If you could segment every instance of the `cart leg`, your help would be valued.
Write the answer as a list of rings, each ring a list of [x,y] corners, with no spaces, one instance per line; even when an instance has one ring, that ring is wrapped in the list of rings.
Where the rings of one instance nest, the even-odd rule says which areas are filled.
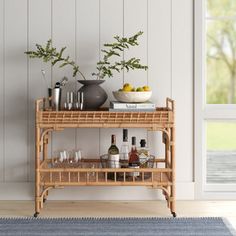
[[[34,215],[35,218],[37,218],[39,214],[39,212],[35,212]]]
[[[168,200],[166,193],[163,189],[162,191],[163,196],[164,194],[165,200]]]
[[[46,202],[48,196],[48,192],[50,191],[47,190],[44,197],[43,198],[43,203]]]
[[[177,216],[176,211],[175,195],[175,186],[173,186],[175,185],[171,186],[171,199],[170,206],[171,214],[174,216],[172,217],[176,217]]]
[[[48,158],[48,144],[49,132],[48,132],[44,135],[43,140],[43,160],[47,160]]]
[[[48,143],[49,135],[49,131],[47,131],[43,137],[43,160],[47,160],[48,158]],[[48,194],[48,192],[47,190],[43,198],[43,203],[46,202]]]
[[[36,144],[35,151],[35,212],[34,217],[37,217],[40,211],[40,175],[39,171],[40,161],[40,128],[36,127],[35,134],[35,139]]]
[[[176,212],[172,212],[172,215],[174,218],[178,216],[177,215]]]
[[[39,199],[40,190],[39,185],[36,185],[35,188],[35,210],[34,217],[37,217],[39,215],[41,207],[41,201],[39,200],[40,198]]]
[[[171,166],[172,170],[171,177],[172,184],[171,188],[170,201],[171,199],[170,206],[171,212],[174,218],[175,216],[176,218],[176,206],[175,201],[176,201],[175,197],[176,193],[175,192],[175,144],[174,146],[175,140],[175,129],[173,126],[171,129],[171,145],[170,149],[171,155]]]

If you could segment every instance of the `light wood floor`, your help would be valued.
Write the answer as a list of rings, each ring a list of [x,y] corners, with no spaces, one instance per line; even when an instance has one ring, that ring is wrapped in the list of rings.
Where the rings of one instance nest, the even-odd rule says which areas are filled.
[[[139,217],[155,216],[160,217],[171,217],[170,213],[166,206],[166,202],[162,201],[90,201],[47,201],[44,206],[40,214],[41,217],[94,217],[126,217],[130,216]],[[177,213],[178,217],[192,217],[217,216],[226,217],[236,229],[236,201],[177,201]],[[0,201],[0,217],[13,217],[17,216],[24,217],[32,216],[34,212],[34,201]]]

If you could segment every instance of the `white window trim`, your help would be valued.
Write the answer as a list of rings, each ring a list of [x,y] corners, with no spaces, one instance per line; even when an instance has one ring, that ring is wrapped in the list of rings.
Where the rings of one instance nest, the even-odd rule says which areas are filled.
[[[206,157],[206,153],[205,126],[206,120],[236,120],[236,105],[206,105],[205,98],[205,91],[206,87],[204,83],[205,73],[204,74],[205,68],[205,34],[206,36],[205,27],[205,6],[204,4],[205,0],[195,0],[194,3],[194,73],[194,133],[194,137],[195,177],[195,199],[236,199],[236,184],[206,184],[206,166],[205,161]]]

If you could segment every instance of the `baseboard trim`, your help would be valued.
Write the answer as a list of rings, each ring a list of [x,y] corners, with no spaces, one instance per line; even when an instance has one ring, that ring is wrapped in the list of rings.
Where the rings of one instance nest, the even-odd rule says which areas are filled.
[[[164,199],[160,191],[155,189],[144,187],[131,187],[127,186],[123,187],[93,187],[87,186],[85,187],[67,187],[64,189],[54,189],[50,191],[49,198],[51,200],[153,200]],[[34,200],[34,184],[30,182],[26,182],[14,183],[8,182],[10,183],[0,183],[0,200]],[[194,182],[188,182],[184,183],[182,182],[180,183],[176,183],[176,196],[177,200],[194,200]]]

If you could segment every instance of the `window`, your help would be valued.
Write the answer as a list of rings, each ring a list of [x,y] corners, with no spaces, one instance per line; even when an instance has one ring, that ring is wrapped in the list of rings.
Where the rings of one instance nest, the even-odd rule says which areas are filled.
[[[205,17],[206,33],[206,50],[207,72],[206,70],[207,87],[206,102],[210,104],[235,104],[236,102],[236,55],[236,18],[235,20],[236,12],[236,1],[228,0],[206,0],[206,13]]]
[[[195,2],[195,175],[197,196],[201,198],[205,196],[214,197],[218,195],[222,198],[222,193],[225,197],[236,193],[236,94],[236,1],[228,0],[199,0]]]
[[[228,121],[227,122],[221,121],[207,121],[206,133],[207,137],[206,139],[207,145],[207,151],[206,170],[207,168],[206,182],[209,184],[236,184],[236,122],[232,122]]]

